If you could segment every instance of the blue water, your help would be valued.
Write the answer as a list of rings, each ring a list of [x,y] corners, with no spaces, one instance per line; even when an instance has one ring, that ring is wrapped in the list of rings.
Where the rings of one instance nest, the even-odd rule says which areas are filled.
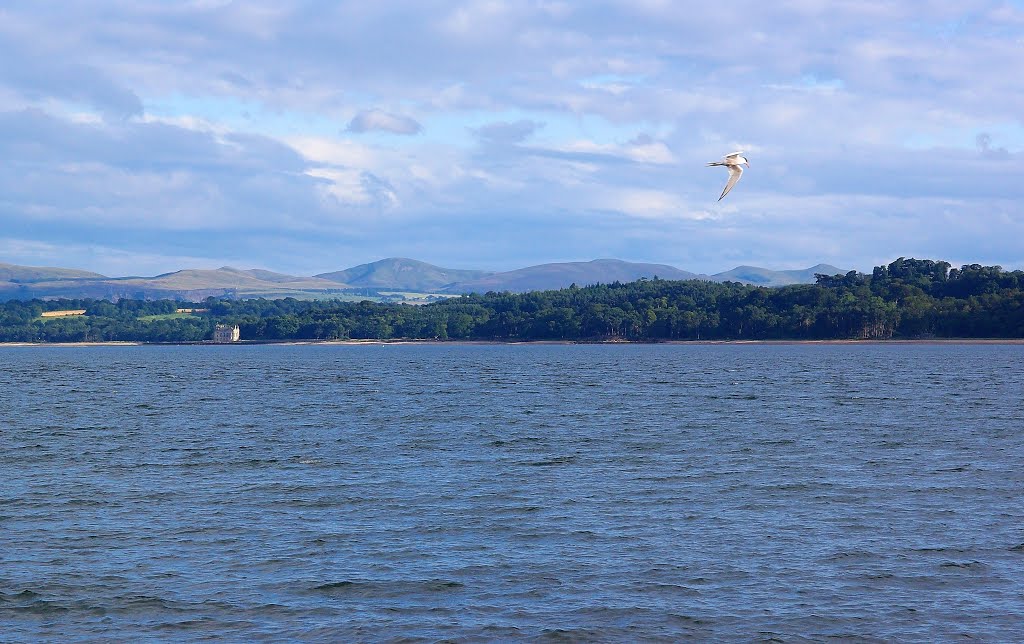
[[[568,641],[705,640],[1017,640],[1024,627],[1024,345],[685,345],[603,346],[317,345],[313,346],[0,347],[0,641],[163,640],[564,640]]]

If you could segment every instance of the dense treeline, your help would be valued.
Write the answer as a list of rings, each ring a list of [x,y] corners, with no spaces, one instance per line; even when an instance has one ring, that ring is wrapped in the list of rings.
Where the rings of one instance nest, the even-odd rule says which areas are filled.
[[[177,302],[166,300],[155,301],[121,300],[116,303],[100,300],[86,299],[82,300],[61,299],[49,301],[35,300],[21,302],[9,301],[0,305],[0,342],[63,342],[118,341],[169,342],[202,341],[211,337],[216,321],[207,316],[184,316],[177,318],[144,320],[144,316],[167,316],[174,313],[181,304]],[[85,310],[85,315],[53,318],[40,318],[44,311]]]
[[[768,288],[733,283],[651,280],[520,294],[498,293],[465,296],[423,306],[329,301],[269,300],[209,300],[196,306],[210,310],[199,315],[168,317],[180,303],[169,302],[71,300],[7,302],[0,309],[0,341],[79,341],[124,340],[177,342],[209,339],[216,323],[239,324],[243,340],[424,338],[428,339],[562,340],[841,339],[1024,337],[1024,272],[971,264],[954,270],[947,262],[901,258],[888,265],[875,268],[872,274],[818,275],[816,284]],[[40,320],[43,310],[86,309],[86,316]]]

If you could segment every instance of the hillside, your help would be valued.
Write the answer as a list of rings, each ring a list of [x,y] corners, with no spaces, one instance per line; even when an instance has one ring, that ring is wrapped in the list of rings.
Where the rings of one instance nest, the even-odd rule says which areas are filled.
[[[316,275],[317,278],[346,284],[352,287],[365,288],[377,288],[423,292],[443,291],[454,282],[477,280],[492,273],[478,270],[464,270],[443,268],[419,261],[405,258],[389,258],[374,262],[360,265],[344,270]]]
[[[72,269],[48,267],[39,267],[19,266],[0,262],[0,283],[7,281],[22,283],[55,280],[88,279],[105,279],[104,275],[87,271]]]
[[[35,298],[156,299],[162,298],[196,300],[212,297],[250,298],[282,298],[403,299],[422,303],[423,297],[412,298],[413,293],[447,295],[496,291],[522,292],[563,288],[575,283],[580,286],[658,278],[669,280],[735,281],[764,286],[778,286],[799,283],[814,283],[814,273],[843,274],[847,272],[822,263],[807,269],[778,271],[744,265],[712,276],[700,275],[663,264],[634,263],[613,259],[602,259],[585,262],[550,263],[502,272],[442,268],[428,263],[402,258],[390,258],[342,270],[309,277],[284,274],[262,269],[238,269],[226,266],[216,269],[186,269],[153,276],[108,277],[92,272],[70,269],[0,264],[0,300],[23,300]]]
[[[152,341],[177,342],[210,339],[216,324],[239,325],[243,340],[258,341],[355,339],[547,341],[786,340],[985,338],[1024,338],[1024,271],[1004,271],[998,266],[965,265],[955,270],[948,262],[899,258],[886,266],[877,266],[870,275],[854,272],[826,277],[815,283],[767,289],[735,282],[644,280],[520,294],[495,293],[460,296],[421,306],[331,300],[305,301],[294,299],[224,299],[206,303],[198,315],[174,315],[178,303],[170,302],[70,300],[0,303],[0,342]],[[43,317],[39,313],[81,310],[85,315]]]
[[[270,282],[280,284],[296,285],[302,282],[307,282],[316,278],[299,277],[260,269],[252,269],[242,270],[225,267],[220,270],[231,271],[248,275],[264,282]],[[337,288],[336,282],[324,287],[333,288]]]
[[[298,277],[259,270],[241,270],[228,267],[212,270],[188,269],[160,275],[153,278],[134,278],[121,280],[125,283],[134,284],[147,288],[175,290],[188,290],[217,288],[230,289],[245,292],[256,292],[285,285],[289,288],[302,290],[315,289],[334,289],[345,288],[344,284],[312,277]]]
[[[750,266],[740,266],[728,271],[712,275],[711,279],[718,282],[733,281],[755,285],[770,286],[779,286],[811,283],[815,281],[815,274],[836,275],[848,272],[834,266],[826,264],[820,264],[806,269],[788,270],[773,270]]]
[[[198,300],[207,297],[323,297],[341,292],[347,285],[311,277],[298,277],[260,270],[241,270],[228,267],[217,269],[188,269],[150,277],[132,277],[108,278],[94,274],[72,279],[51,278],[30,282],[0,281],[0,299],[62,298],[131,299],[160,299],[164,298]]]
[[[658,277],[663,279],[684,280],[701,278],[701,276],[666,265],[658,264],[632,263],[613,259],[599,259],[588,262],[550,263],[490,275],[473,280],[460,281],[446,288],[446,292],[461,293],[498,291],[507,291],[520,293],[538,290],[553,290],[567,287],[574,283],[579,287],[598,283],[629,282],[644,278]]]

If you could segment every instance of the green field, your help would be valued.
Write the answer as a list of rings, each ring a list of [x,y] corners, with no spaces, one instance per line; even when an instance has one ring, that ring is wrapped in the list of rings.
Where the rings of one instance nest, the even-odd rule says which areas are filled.
[[[177,319],[189,317],[195,315],[192,313],[171,313],[167,314],[162,314],[142,316],[138,318],[141,321],[147,322],[151,321],[162,320]]]
[[[409,292],[405,291],[379,291],[380,297],[375,298],[379,300],[401,298],[399,301],[411,304],[423,304],[440,299],[455,298],[460,297],[460,294],[435,293]]]
[[[35,321],[40,321],[44,323],[52,322],[56,320],[60,320],[74,318],[83,318],[88,316],[82,315],[77,315],[75,316],[58,316],[46,317],[40,316],[35,318]]]

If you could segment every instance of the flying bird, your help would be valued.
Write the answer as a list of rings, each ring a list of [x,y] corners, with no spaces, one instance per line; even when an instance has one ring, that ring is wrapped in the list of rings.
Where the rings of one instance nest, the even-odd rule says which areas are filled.
[[[738,181],[742,175],[743,171],[742,165],[750,167],[747,159],[738,151],[725,156],[722,161],[710,162],[706,166],[722,166],[726,167],[729,173],[729,178],[719,198],[719,201],[727,195]]]

